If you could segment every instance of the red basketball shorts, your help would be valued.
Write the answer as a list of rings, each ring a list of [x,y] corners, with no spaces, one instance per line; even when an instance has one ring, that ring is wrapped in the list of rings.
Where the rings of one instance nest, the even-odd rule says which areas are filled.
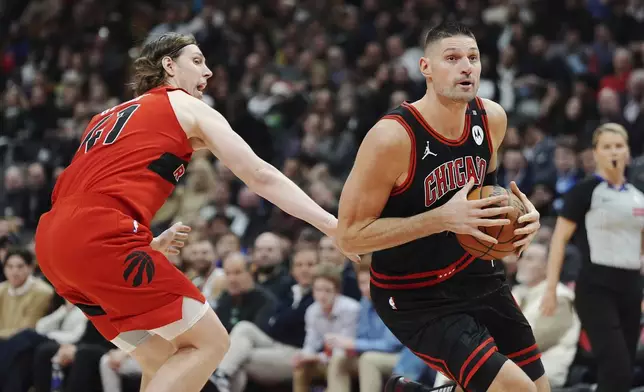
[[[94,194],[85,194],[58,201],[53,209],[41,217],[35,239],[37,260],[42,271],[60,295],[80,307],[106,339],[112,340],[121,332],[136,330],[149,330],[161,327],[181,319],[183,297],[193,298],[203,303],[205,299],[198,289],[161,253],[152,249],[150,245],[153,236],[149,229],[122,212],[117,201],[107,196]]]

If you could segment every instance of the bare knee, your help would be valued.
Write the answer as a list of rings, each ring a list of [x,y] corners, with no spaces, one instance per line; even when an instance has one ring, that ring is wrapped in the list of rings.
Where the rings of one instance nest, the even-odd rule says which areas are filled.
[[[218,365],[230,346],[230,337],[218,318],[212,309],[208,309],[202,318],[198,321],[188,330],[174,339],[173,343],[179,350],[194,349],[204,352],[204,357],[214,362]]]
[[[153,376],[156,372],[176,351],[176,347],[170,342],[157,335],[152,335],[152,336],[130,353],[136,360],[140,366],[143,374],[150,376]]]
[[[488,389],[489,392],[513,392],[517,391],[528,392],[540,392],[535,384],[517,365],[510,361],[506,361]]]

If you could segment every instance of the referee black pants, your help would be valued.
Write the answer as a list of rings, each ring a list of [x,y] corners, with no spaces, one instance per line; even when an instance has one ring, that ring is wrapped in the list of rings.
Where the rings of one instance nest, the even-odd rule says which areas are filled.
[[[595,392],[628,392],[631,388],[636,350],[640,331],[642,291],[637,285],[631,289],[623,287],[618,291],[604,286],[581,282],[577,282],[575,304],[582,327],[586,331],[591,345],[591,349],[597,365],[597,379],[598,387]]]

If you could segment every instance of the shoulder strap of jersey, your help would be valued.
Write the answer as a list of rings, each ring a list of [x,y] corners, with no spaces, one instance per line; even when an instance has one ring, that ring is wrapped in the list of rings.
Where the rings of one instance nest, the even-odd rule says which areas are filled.
[[[399,195],[409,188],[413,180],[416,168],[416,157],[418,153],[418,146],[416,141],[417,137],[413,120],[413,116],[409,111],[409,110],[400,105],[381,118],[384,119],[390,119],[398,122],[406,131],[411,141],[411,150],[409,168],[407,179],[401,184],[392,189],[391,194],[393,196]]]
[[[403,127],[408,128],[408,132],[412,131],[416,128],[417,124],[415,121],[414,117],[410,112],[404,105],[400,105],[387,113],[383,118],[392,119],[398,121]]]
[[[469,117],[471,130],[475,140],[479,145],[477,138],[485,139],[486,143],[487,143],[491,154],[493,150],[487,118],[487,114],[481,98],[477,97],[468,103],[468,108],[466,112]],[[481,132],[480,136],[477,136],[477,132]]]

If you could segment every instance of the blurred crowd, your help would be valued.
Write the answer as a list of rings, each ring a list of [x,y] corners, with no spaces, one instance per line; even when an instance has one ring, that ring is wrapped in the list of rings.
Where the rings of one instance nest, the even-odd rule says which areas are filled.
[[[543,226],[534,245],[522,257],[503,260],[517,300],[534,328],[552,386],[580,391],[594,382],[592,353],[572,307],[572,290],[581,257],[572,244],[568,246],[562,278],[560,309],[552,318],[541,317],[538,308],[545,271],[548,243],[563,194],[594,168],[590,136],[597,125],[611,120],[627,127],[632,158],[628,176],[636,186],[644,188],[644,0],[223,0],[161,1],[91,0],[0,0],[0,261],[0,391],[52,391],[52,378],[64,377],[64,391],[135,391],[140,369],[134,360],[102,339],[80,311],[57,296],[39,272],[33,253],[33,234],[41,214],[49,209],[52,186],[75,152],[83,130],[93,115],[133,96],[128,84],[131,64],[145,42],[168,31],[195,35],[213,73],[203,99],[221,113],[260,156],[279,168],[327,210],[336,214],[339,194],[361,140],[378,118],[404,101],[413,101],[424,95],[425,81],[418,69],[424,30],[448,17],[466,23],[475,32],[482,55],[481,97],[498,101],[508,113],[509,129],[500,152],[499,183],[504,186],[515,180],[541,212]],[[328,391],[382,391],[382,380],[394,372],[431,384],[441,379],[401,345],[376,316],[369,299],[368,254],[359,267],[344,259],[329,238],[258,197],[208,152],[196,153],[182,182],[155,218],[152,229],[156,234],[178,220],[193,227],[190,242],[173,261],[204,293],[233,338],[231,349],[205,389],[223,392],[263,389],[305,391],[326,385]],[[644,386],[644,375],[639,371],[636,384]],[[52,363],[63,369],[52,373]]]

